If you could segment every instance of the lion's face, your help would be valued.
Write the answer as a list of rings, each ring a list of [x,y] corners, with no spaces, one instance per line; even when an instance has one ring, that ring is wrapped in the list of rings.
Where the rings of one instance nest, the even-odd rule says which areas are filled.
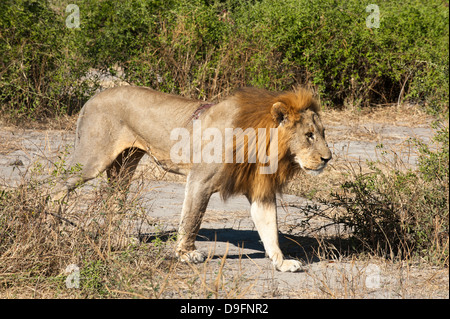
[[[290,129],[292,134],[292,137],[289,142],[289,149],[295,160],[300,166],[303,169],[308,173],[317,174],[321,173],[330,159],[332,158],[332,154],[325,140],[324,128],[318,115],[318,114],[310,110],[307,110],[301,113],[300,121],[296,122]]]

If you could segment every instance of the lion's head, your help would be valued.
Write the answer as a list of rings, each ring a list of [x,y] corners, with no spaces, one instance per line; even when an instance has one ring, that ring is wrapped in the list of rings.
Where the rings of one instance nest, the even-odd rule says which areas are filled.
[[[255,129],[262,128],[277,128],[278,138],[277,157],[278,161],[277,170],[272,174],[260,174],[258,168],[268,164],[259,162],[229,163],[225,164],[223,179],[221,190],[222,197],[226,198],[234,194],[243,193],[253,200],[271,200],[276,192],[281,192],[282,187],[291,176],[300,168],[309,173],[316,174],[321,173],[332,156],[325,140],[324,129],[319,116],[320,107],[318,103],[307,90],[300,88],[293,92],[275,93],[253,88],[248,88],[240,91],[235,95],[240,110],[234,120],[234,127],[244,129],[251,128]],[[247,157],[249,145],[259,145],[256,134],[255,141],[243,139]],[[269,154],[271,139],[266,137],[265,151]],[[235,142],[233,151],[239,148]]]
[[[271,110],[272,116],[278,127],[280,134],[284,135],[284,143],[286,143],[285,149],[293,159],[304,170],[309,173],[316,174],[321,173],[332,156],[325,139],[325,130],[320,119],[317,103],[311,98],[311,94],[305,90],[300,93],[304,98],[302,102],[306,108],[298,110],[294,108],[294,112],[289,111],[292,105],[281,102],[277,102],[273,105]]]

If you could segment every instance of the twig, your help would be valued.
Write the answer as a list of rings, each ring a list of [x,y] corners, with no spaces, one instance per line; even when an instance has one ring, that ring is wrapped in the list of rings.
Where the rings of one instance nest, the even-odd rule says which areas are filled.
[[[58,218],[75,227],[82,229],[82,228],[73,222],[69,220],[68,219],[63,217],[58,214],[53,213],[46,211],[43,212],[46,214],[51,215]]]

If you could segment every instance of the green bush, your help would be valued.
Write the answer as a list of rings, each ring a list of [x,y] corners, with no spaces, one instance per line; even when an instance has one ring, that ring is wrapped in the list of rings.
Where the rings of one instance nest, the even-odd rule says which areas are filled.
[[[354,237],[367,248],[377,253],[395,254],[404,257],[419,256],[428,259],[433,262],[448,264],[449,226],[449,137],[448,126],[443,126],[434,137],[439,146],[434,151],[423,143],[419,143],[419,169],[404,171],[396,168],[387,172],[372,164],[372,173],[356,175],[354,180],[343,184],[341,191],[333,194],[334,200],[331,205],[338,208],[343,208],[344,212],[337,215],[335,221],[343,224],[350,228]]]
[[[52,9],[46,1],[19,0],[19,1],[6,0],[0,3],[0,57],[0,109],[4,115],[8,115],[18,121],[27,121],[31,119],[43,120],[46,118],[69,113],[79,109],[82,103],[90,93],[87,87],[79,81],[80,77],[86,73],[88,65],[76,52],[70,37],[72,30],[62,27],[64,23],[64,16]]]
[[[5,0],[0,3],[0,88],[1,113],[21,118],[43,118],[77,111],[87,97],[91,96],[98,86],[89,82],[86,75],[90,68],[115,74],[117,64],[125,70],[123,79],[133,84],[150,86],[162,91],[203,99],[214,99],[242,86],[254,86],[277,90],[289,89],[298,83],[310,86],[318,92],[323,103],[333,107],[346,105],[361,106],[408,101],[424,104],[431,111],[437,112],[448,107],[448,72],[449,16],[448,9],[442,1],[383,1],[379,3],[380,17],[380,28],[368,28],[365,21],[370,13],[365,11],[367,4],[354,0],[344,2],[292,0],[269,1],[205,0],[126,0],[122,1],[104,0]],[[70,29],[65,26],[66,7],[70,2],[80,7],[80,29]]]
[[[440,102],[448,105],[448,59],[448,10],[441,1],[426,2],[410,1],[402,2],[384,1],[379,4],[380,14],[380,28],[370,28],[366,27],[366,19],[369,14],[365,12],[366,4],[359,1],[347,1],[338,3],[331,1],[261,1],[245,10],[242,25],[248,25],[252,33],[266,40],[268,48],[281,52],[280,65],[290,71],[298,82],[310,82],[315,85],[326,102],[337,105],[348,102],[366,105],[370,103],[388,103],[397,102],[404,86],[403,96],[418,101],[441,98]]]

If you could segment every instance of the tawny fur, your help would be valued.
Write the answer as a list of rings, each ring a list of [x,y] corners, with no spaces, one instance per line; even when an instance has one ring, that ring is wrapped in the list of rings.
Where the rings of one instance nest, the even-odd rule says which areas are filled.
[[[318,114],[320,110],[319,105],[310,92],[302,88],[298,88],[293,92],[274,93],[264,90],[252,88],[247,88],[239,90],[235,95],[239,109],[233,121],[233,127],[245,129],[250,128],[256,129],[263,128],[269,129],[278,127],[277,116],[273,111],[273,106],[278,103],[278,106],[287,117],[285,124],[278,129],[278,168],[274,174],[259,174],[259,165],[266,165],[259,162],[256,155],[256,163],[248,163],[249,149],[248,145],[258,145],[258,134],[256,134],[256,141],[250,141],[244,138],[244,163],[226,163],[223,172],[223,180],[220,190],[222,198],[226,199],[235,194],[244,194],[253,200],[258,200],[262,201],[271,200],[276,192],[281,192],[283,186],[300,168],[299,164],[295,162],[293,157],[288,148],[289,139],[293,136],[288,132],[290,128],[300,120],[302,111],[309,109]],[[233,149],[233,158],[236,158],[236,150],[239,147],[234,140]],[[268,154],[270,142],[266,137],[266,153]]]

